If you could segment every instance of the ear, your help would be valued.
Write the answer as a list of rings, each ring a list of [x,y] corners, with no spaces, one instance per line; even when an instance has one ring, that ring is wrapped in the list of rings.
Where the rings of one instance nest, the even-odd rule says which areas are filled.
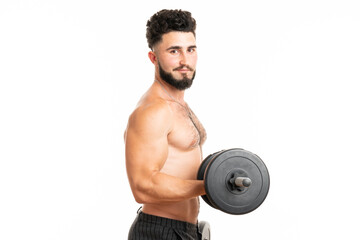
[[[157,58],[154,52],[152,51],[151,50],[148,54],[148,56],[150,60],[154,65],[157,60]]]

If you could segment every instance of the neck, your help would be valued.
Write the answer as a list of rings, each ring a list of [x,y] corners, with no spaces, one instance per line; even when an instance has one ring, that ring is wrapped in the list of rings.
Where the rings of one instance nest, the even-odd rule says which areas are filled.
[[[155,82],[158,82],[163,90],[164,90],[167,95],[175,101],[181,103],[185,103],[184,101],[184,97],[185,91],[183,90],[179,90],[175,88],[163,80],[159,77],[155,77]]]

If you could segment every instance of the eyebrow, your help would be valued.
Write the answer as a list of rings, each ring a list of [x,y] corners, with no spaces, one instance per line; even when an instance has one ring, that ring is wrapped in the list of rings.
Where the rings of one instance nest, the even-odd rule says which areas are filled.
[[[178,50],[183,48],[179,46],[178,46],[172,46],[166,49],[167,51],[170,50],[175,50],[173,49]],[[196,48],[198,47],[195,45],[190,45],[192,46],[188,46],[187,49]]]

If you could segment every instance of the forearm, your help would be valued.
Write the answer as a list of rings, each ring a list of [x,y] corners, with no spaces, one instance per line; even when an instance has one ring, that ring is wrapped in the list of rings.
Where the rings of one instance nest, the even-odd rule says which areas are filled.
[[[150,177],[140,180],[132,186],[133,191],[136,201],[140,203],[162,203],[177,202],[193,198],[205,194],[205,190],[203,181],[195,180],[186,180],[165,174],[165,173],[158,172],[151,175]]]

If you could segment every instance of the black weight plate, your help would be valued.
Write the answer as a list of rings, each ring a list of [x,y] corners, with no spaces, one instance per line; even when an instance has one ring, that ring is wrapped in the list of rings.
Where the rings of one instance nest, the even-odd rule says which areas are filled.
[[[221,152],[212,158],[207,167],[204,175],[207,197],[213,206],[218,209],[227,213],[236,215],[249,213],[259,207],[263,202],[268,194],[270,183],[270,179],[268,171],[263,161],[256,155],[248,151],[241,149],[231,149]],[[228,184],[229,176],[235,169],[238,169],[247,177],[251,178],[252,184],[246,190],[241,193],[235,193],[229,189]]]
[[[209,162],[211,161],[213,157],[217,155],[217,154],[221,152],[221,151],[214,153],[207,156],[202,162],[199,168],[197,175],[197,180],[202,180],[204,179],[204,175]],[[211,206],[214,207],[209,200],[208,201],[207,195],[203,195],[201,196],[206,203]]]

